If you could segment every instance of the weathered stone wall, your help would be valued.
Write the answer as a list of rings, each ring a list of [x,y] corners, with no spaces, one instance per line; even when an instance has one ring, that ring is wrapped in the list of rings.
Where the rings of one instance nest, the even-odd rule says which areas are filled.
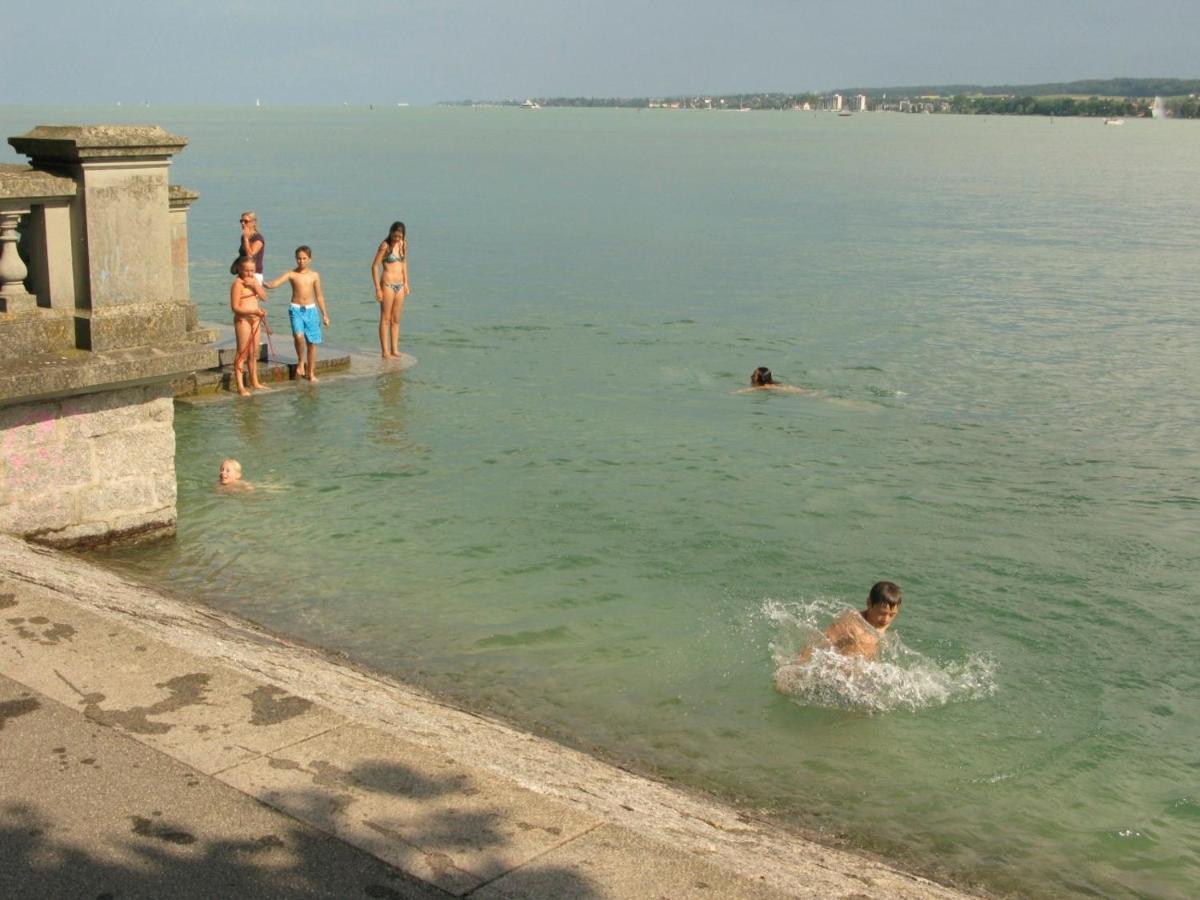
[[[174,533],[176,495],[172,392],[169,384],[157,384],[0,407],[0,530],[58,547],[89,546],[161,537]]]

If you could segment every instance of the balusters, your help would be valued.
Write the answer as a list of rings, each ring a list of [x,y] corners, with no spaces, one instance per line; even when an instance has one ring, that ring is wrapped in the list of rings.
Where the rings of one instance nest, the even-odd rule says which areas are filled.
[[[24,282],[29,273],[26,265],[19,255],[17,244],[19,239],[18,228],[22,216],[29,213],[29,209],[2,209],[0,213],[0,313],[26,312],[36,308],[36,298],[27,292]]]

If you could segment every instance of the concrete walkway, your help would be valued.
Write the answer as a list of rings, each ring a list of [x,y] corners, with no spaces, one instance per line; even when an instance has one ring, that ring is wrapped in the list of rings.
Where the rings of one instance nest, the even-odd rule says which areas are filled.
[[[8,898],[63,896],[98,897],[638,898],[665,897],[959,898],[965,895],[857,855],[814,844],[716,803],[636,776],[496,721],[462,712],[390,679],[273,635],[232,616],[156,594],[72,557],[0,536],[0,896]]]

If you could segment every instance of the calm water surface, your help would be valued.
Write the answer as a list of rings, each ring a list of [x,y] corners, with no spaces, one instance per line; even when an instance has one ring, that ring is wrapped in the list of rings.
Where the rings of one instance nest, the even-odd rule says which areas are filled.
[[[540,110],[7,110],[0,117],[12,135],[41,122],[151,120],[191,139],[171,177],[202,194],[190,216],[193,294],[203,318],[224,320],[239,211],[258,210],[271,274],[283,272],[297,243],[311,243],[329,301],[336,346],[376,351],[369,260],[393,218],[408,223],[412,285],[401,343],[420,363],[406,372],[276,391],[248,401],[177,407],[180,535],[173,543],[111,558],[121,569],[335,649],[472,706],[931,872],[1021,895],[1194,896],[1200,883],[1200,741],[1196,584],[1200,580],[1196,251],[1200,136],[1196,123],[1132,121],[1116,130],[1092,120]],[[890,657],[854,687],[795,699],[772,689],[775,667],[839,610],[859,603],[876,578],[897,580],[906,592]],[[236,456],[260,491],[228,498],[212,490],[220,458]],[[734,394],[758,364],[817,395]]]

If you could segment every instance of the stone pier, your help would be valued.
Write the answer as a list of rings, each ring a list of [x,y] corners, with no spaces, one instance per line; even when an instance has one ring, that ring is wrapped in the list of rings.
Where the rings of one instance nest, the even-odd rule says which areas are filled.
[[[64,548],[159,538],[174,533],[176,517],[172,381],[218,364],[212,331],[199,327],[188,285],[187,210],[196,194],[168,183],[169,162],[187,142],[154,126],[40,126],[8,142],[31,160],[29,165],[0,165],[0,531]]]

